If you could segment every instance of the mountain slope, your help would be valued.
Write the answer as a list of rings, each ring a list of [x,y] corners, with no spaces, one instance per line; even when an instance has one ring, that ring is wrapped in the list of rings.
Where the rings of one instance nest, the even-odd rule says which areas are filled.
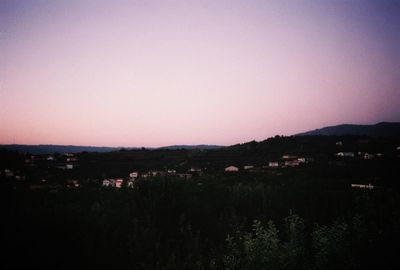
[[[302,133],[297,134],[294,136],[322,135],[340,136],[343,135],[364,135],[374,137],[379,137],[400,136],[400,122],[382,122],[374,125],[361,125],[345,124],[334,126],[330,126]]]

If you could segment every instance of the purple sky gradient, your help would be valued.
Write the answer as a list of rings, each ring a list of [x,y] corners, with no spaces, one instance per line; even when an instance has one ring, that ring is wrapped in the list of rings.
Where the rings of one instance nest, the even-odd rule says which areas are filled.
[[[400,121],[400,1],[231,1],[17,1],[0,0],[0,143],[97,145],[120,146],[159,146],[175,144],[216,144],[227,145],[254,140],[262,140],[277,134],[288,135],[324,126],[345,123],[369,124],[381,121]]]

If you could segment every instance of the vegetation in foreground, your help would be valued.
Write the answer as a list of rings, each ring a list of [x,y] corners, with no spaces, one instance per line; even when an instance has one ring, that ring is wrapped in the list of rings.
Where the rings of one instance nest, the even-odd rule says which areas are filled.
[[[398,264],[396,247],[400,239],[400,222],[399,193],[391,188],[368,190],[351,190],[347,185],[341,187],[333,180],[310,178],[297,179],[291,176],[269,177],[262,175],[243,176],[200,177],[189,181],[170,177],[157,178],[138,182],[134,189],[109,190],[82,189],[53,192],[45,191],[15,190],[2,195],[2,205],[3,261],[15,268],[23,264],[40,267],[65,268],[76,267],[120,269],[366,269],[389,269],[389,265]]]
[[[0,168],[4,173],[6,169],[19,173],[11,177],[0,176],[0,229],[2,252],[0,256],[2,269],[15,269],[24,266],[57,269],[85,268],[92,269],[330,269],[394,269],[399,268],[397,245],[400,241],[399,145],[399,138],[370,138],[349,136],[337,137],[275,137],[259,143],[255,142],[210,151],[190,150],[124,150],[107,153],[82,153],[76,155],[76,166],[71,170],[61,170],[45,157],[31,156],[0,150]],[[192,166],[208,169],[189,180],[170,175],[136,180],[133,188],[123,187],[119,189],[101,187],[101,179],[112,177],[126,177],[131,171],[164,170],[172,169],[184,173]],[[264,168],[268,161],[277,160],[285,154],[314,158],[314,162],[292,168]],[[232,164],[241,167],[249,164],[262,169],[250,172],[224,173],[223,168]],[[376,158],[365,160],[362,155],[353,158],[337,157],[336,152],[346,151],[376,154]],[[373,184],[373,189],[352,188],[351,184]],[[78,188],[70,187],[69,179],[76,179],[80,184]],[[65,157],[55,155],[56,159]]]

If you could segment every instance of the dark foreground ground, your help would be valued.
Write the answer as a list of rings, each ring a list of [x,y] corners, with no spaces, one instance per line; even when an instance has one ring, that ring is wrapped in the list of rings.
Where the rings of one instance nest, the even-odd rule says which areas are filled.
[[[227,173],[216,170],[186,179],[168,175],[137,180],[133,188],[103,188],[99,182],[74,188],[68,188],[59,184],[56,189],[50,186],[32,190],[30,184],[14,185],[3,181],[0,192],[1,269],[17,269],[23,267],[47,269],[273,269],[399,269],[398,248],[400,241],[400,224],[399,159],[397,154],[374,160],[326,160],[322,154],[323,163],[316,158],[315,162],[294,168],[267,169],[263,171]],[[87,156],[111,167],[112,160],[120,160],[132,154],[123,152],[101,155],[79,156],[82,171],[85,162],[95,169],[97,163],[85,158]],[[210,163],[214,156],[215,164],[227,162],[218,151],[202,156],[194,156],[201,162]],[[373,189],[351,188],[355,184],[373,184]],[[247,156],[236,150],[229,150],[236,159]],[[32,184],[37,185],[35,178],[42,169],[38,167],[32,174]],[[97,172],[101,175],[108,167],[99,165]],[[249,149],[247,145],[242,147],[246,153]]]

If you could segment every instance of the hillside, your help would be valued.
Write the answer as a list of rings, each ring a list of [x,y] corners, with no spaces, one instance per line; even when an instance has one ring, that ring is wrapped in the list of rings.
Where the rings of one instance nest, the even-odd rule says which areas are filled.
[[[302,133],[297,134],[294,136],[324,135],[331,136],[354,135],[364,135],[372,137],[381,137],[400,136],[400,122],[382,122],[372,125],[361,125],[345,124],[334,126],[330,126]]]

